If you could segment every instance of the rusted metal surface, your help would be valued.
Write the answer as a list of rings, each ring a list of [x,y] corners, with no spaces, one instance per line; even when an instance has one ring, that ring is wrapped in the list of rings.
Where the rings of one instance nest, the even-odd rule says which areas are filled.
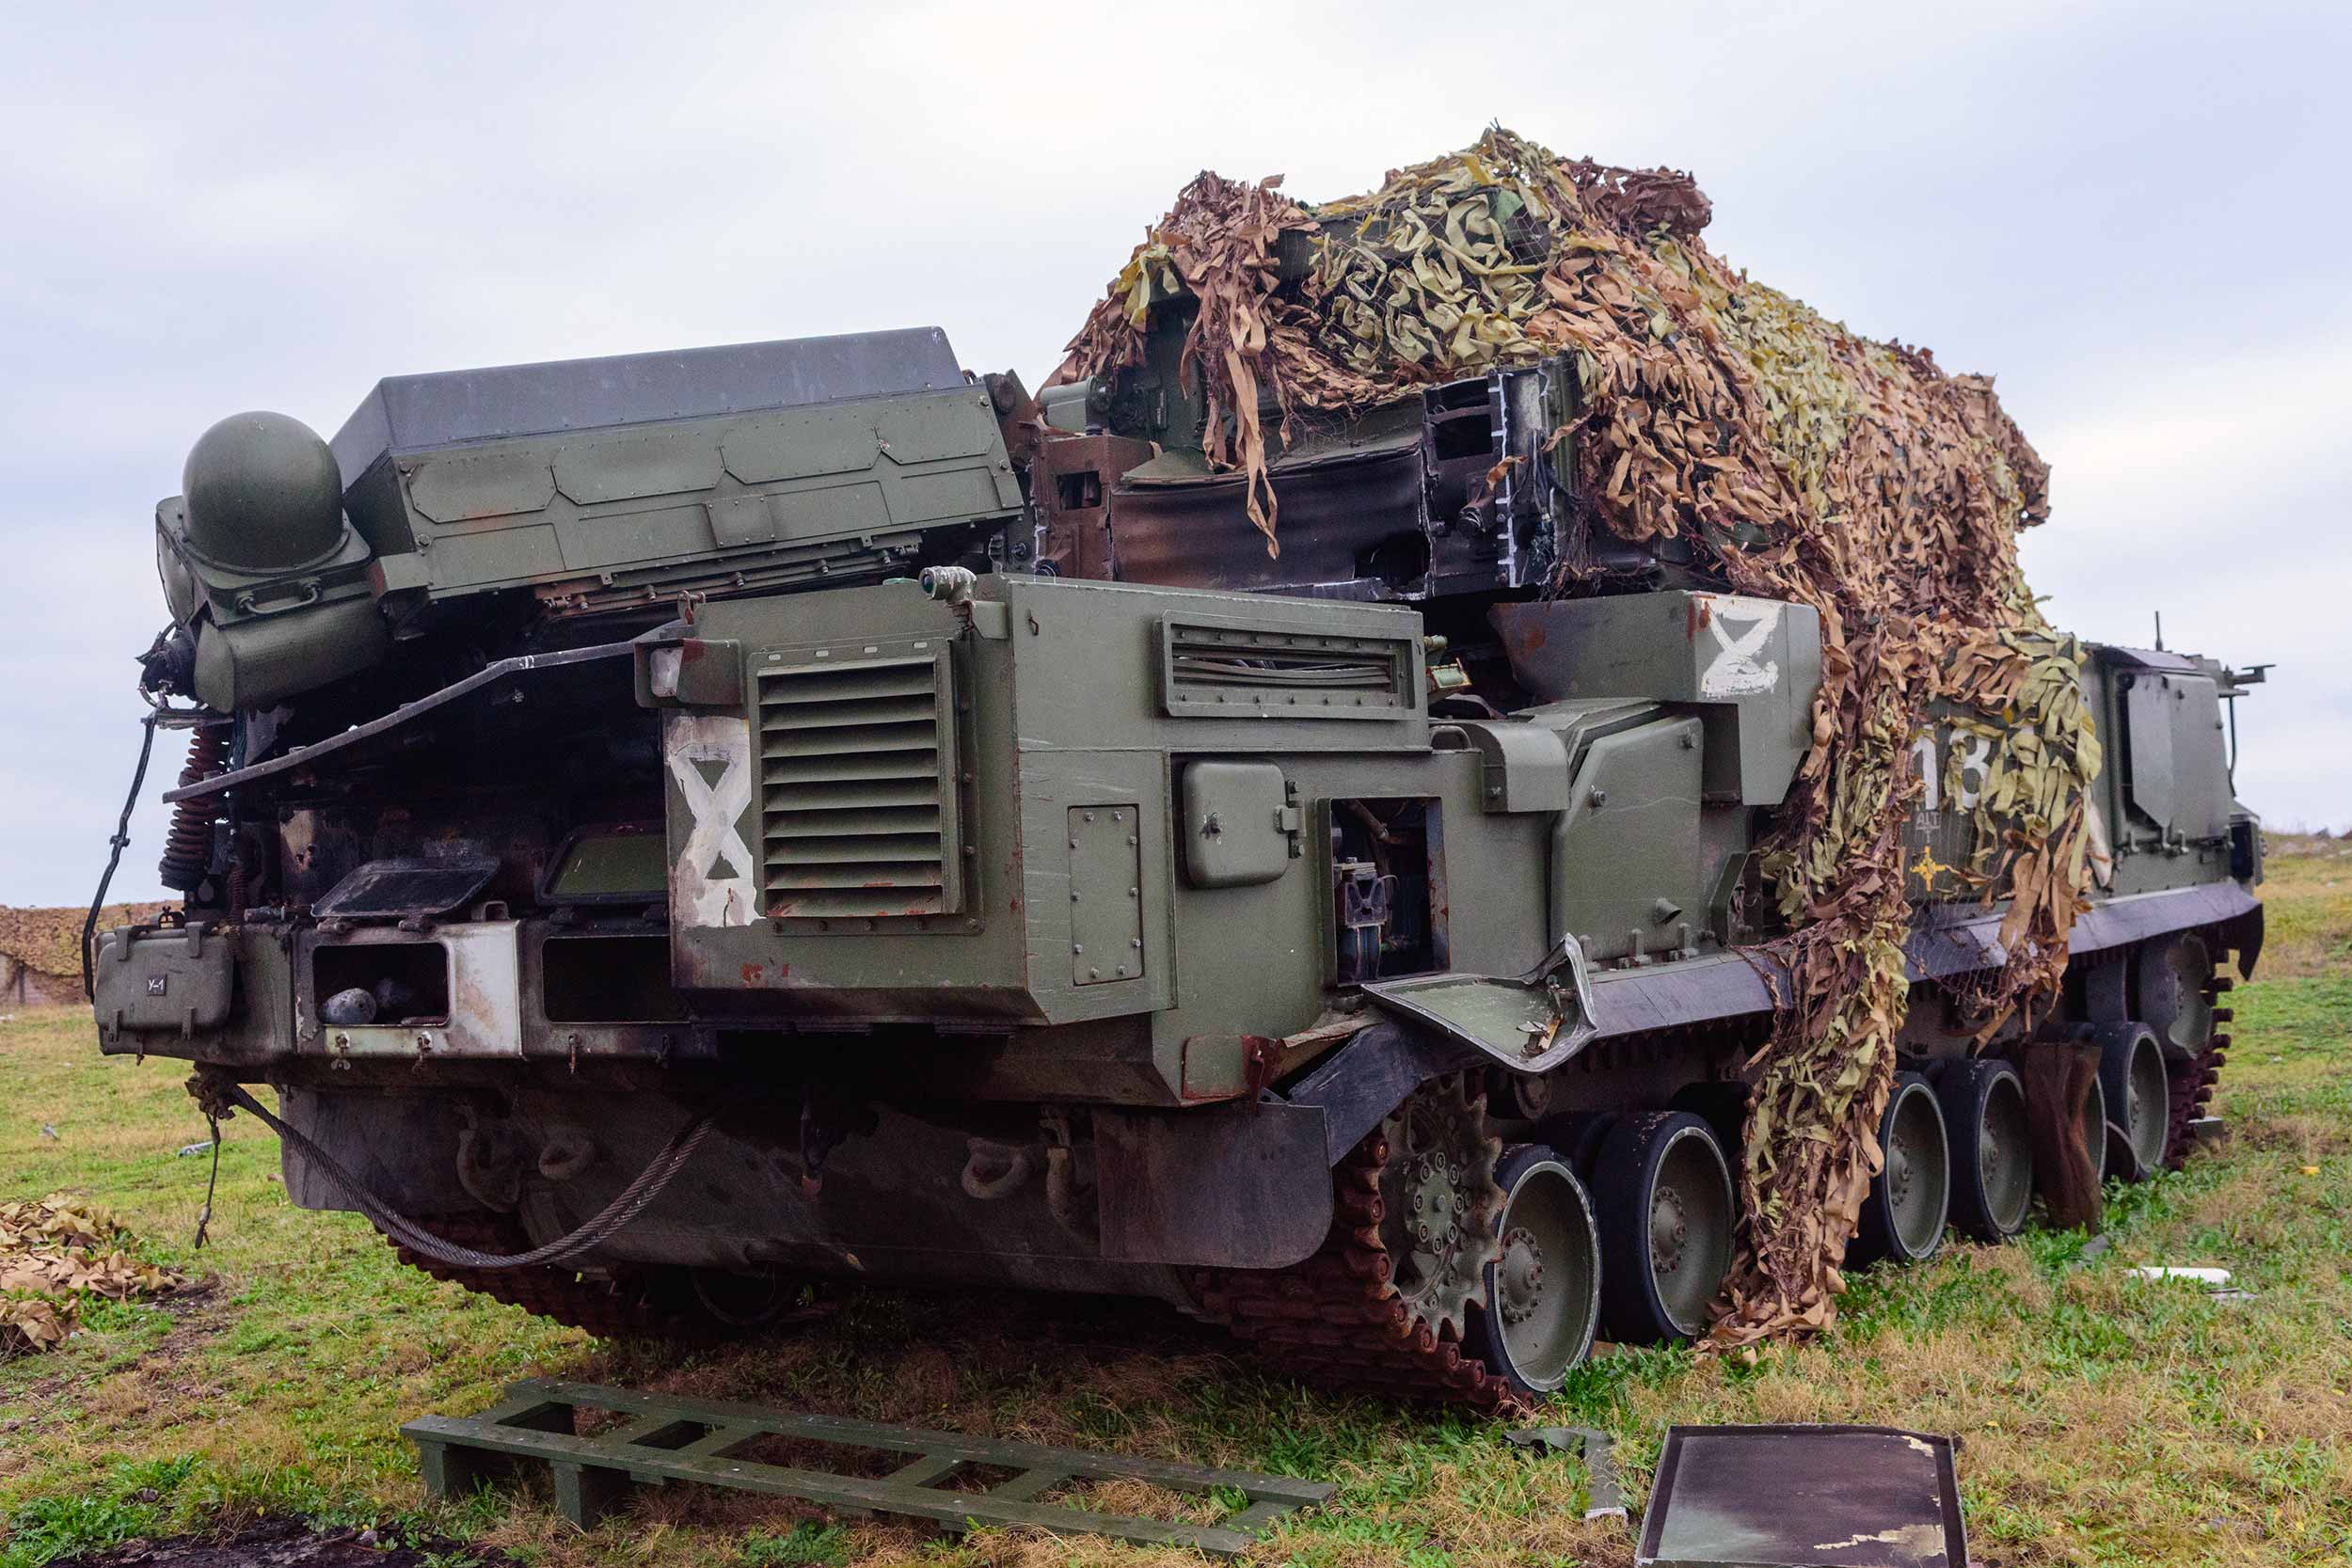
[[[1063,577],[1109,579],[1119,575],[1110,518],[1110,500],[1120,475],[1155,455],[1150,442],[1116,436],[1059,436],[1041,441],[1029,469],[1032,498],[1042,525],[1038,562]]]
[[[1183,483],[1121,482],[1110,497],[1110,522],[1121,580],[1228,591],[1291,589],[1363,582],[1367,598],[1387,592],[1375,578],[1418,581],[1426,572],[1428,554],[1423,517],[1422,461],[1417,442],[1406,442],[1278,469],[1283,519],[1281,555],[1272,558],[1239,500],[1244,483],[1240,477],[1201,475]]]

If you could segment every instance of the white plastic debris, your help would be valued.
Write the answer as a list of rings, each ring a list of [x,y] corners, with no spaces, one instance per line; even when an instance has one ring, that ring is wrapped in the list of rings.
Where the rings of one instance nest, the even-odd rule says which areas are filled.
[[[2217,1289],[2227,1287],[2232,1279],[2231,1272],[2217,1267],[2195,1266],[2142,1266],[2126,1270],[2129,1276],[2145,1279],[2179,1279],[2194,1281]]]

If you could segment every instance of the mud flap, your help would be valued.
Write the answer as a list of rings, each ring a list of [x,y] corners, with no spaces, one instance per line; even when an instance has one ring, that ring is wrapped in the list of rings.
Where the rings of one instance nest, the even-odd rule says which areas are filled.
[[[1333,1201],[1323,1109],[1270,1100],[1260,1102],[1172,1112],[1095,1110],[1102,1257],[1109,1261],[1248,1269],[1279,1269],[1305,1259],[1322,1243],[1330,1227]]]

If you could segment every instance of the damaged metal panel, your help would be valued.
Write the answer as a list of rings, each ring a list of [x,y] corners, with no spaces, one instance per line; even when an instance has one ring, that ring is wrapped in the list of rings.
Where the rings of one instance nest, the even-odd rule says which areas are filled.
[[[461,907],[479,894],[500,868],[499,859],[487,854],[460,853],[442,858],[393,858],[366,862],[347,875],[316,904],[315,912],[324,917],[351,919],[391,918],[441,915]]]
[[[1519,1073],[1542,1073],[1568,1060],[1596,1036],[1594,991],[1582,949],[1573,936],[1564,938],[1537,969],[1516,979],[1451,972],[1364,984],[1363,990],[1384,1007],[1416,1021]]]

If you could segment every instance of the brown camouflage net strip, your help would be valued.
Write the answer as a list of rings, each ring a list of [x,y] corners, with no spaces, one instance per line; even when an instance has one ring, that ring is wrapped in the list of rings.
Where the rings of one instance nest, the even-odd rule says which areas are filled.
[[[123,1248],[135,1241],[108,1211],[63,1195],[54,1195],[41,1200],[0,1203],[0,1361],[26,1352],[44,1352],[60,1346],[72,1332],[84,1301],[91,1294],[117,1301],[171,1291],[186,1282],[178,1273],[131,1257]]]
[[[1353,412],[1491,365],[1573,352],[1584,399],[1578,420],[1558,434],[1607,528],[1632,541],[1691,540],[1726,588],[1809,604],[1821,615],[1825,665],[1810,750],[1765,855],[1765,872],[1794,933],[1782,943],[1795,995],[1750,1069],[1756,1086],[1741,1168],[1746,1227],[1711,1339],[1726,1347],[1831,1323],[1845,1248],[1882,1154],[1876,1140],[1908,999],[1903,828],[1921,786],[1908,759],[1921,731],[1939,721],[1993,742],[1975,864],[1960,869],[1987,899],[2008,897],[2005,967],[1973,1002],[1983,1037],[2056,993],[2087,874],[2084,786],[2098,769],[2098,746],[2077,688],[2081,649],[2044,625],[2017,569],[2015,531],[2047,518],[2047,470],[1981,377],[1947,375],[1926,351],[1867,340],[1728,267],[1698,240],[1711,209],[1687,175],[1567,161],[1497,127],[1470,150],[1391,174],[1377,192],[1310,210],[1278,190],[1201,174],[1147,237],[1074,340],[1057,380],[1097,374],[1141,359],[1150,306],[1183,288],[1201,300],[1183,364],[1206,395],[1210,461],[1248,475],[1251,516],[1273,545],[1278,520],[1260,393],[1270,396],[1284,443],[1299,413]],[[1283,236],[1297,232],[1313,257],[1304,277],[1282,276]],[[1581,589],[1569,567],[1555,591]]]

